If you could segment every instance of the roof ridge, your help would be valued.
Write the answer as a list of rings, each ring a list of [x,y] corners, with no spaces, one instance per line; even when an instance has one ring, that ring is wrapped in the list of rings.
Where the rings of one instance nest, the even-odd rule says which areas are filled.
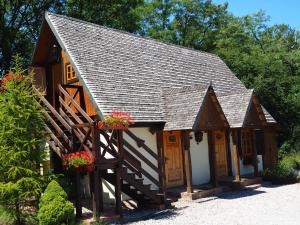
[[[182,92],[184,93],[188,91],[193,91],[197,90],[202,91],[207,91],[208,87],[212,86],[210,84],[210,83],[206,84],[198,84],[186,86],[178,87],[173,87],[161,88],[162,90],[163,95],[170,94],[178,93]]]
[[[47,11],[46,10],[45,15],[52,15],[67,19],[82,23],[83,23],[99,27],[104,29],[109,30],[120,33],[128,35],[134,37],[152,41],[162,44],[164,44],[179,48],[180,48],[194,52],[196,52],[213,56],[220,59],[221,61],[221,58],[216,54],[208,52],[201,50],[195,49],[188,47],[183,46],[176,44],[171,43],[162,41],[162,40],[155,39],[151,37],[145,36],[141,36],[127,31],[98,24],[75,18],[64,15],[58,14],[51,12]]]
[[[233,92],[221,93],[217,93],[219,99],[220,98],[229,96],[238,95],[244,94],[249,92],[250,94],[250,92],[253,93],[254,91],[254,89],[244,89],[246,90],[241,90]]]

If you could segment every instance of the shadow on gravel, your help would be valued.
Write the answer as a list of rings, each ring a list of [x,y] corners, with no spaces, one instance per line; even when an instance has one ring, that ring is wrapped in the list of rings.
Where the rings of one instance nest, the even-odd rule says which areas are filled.
[[[140,221],[154,220],[167,219],[171,218],[178,215],[179,211],[180,211],[184,209],[188,207],[186,206],[184,207],[177,208],[171,209],[169,209],[158,211],[153,210],[141,211],[138,210],[134,212],[130,212],[126,215],[125,213],[124,218],[122,221],[115,221],[108,224],[112,225],[121,224],[126,224],[135,222]]]
[[[249,188],[247,189],[242,189],[238,191],[233,192],[229,192],[221,194],[217,196],[219,199],[223,199],[230,200],[239,198],[248,197],[261,194],[266,193],[265,191],[256,190],[256,189]]]

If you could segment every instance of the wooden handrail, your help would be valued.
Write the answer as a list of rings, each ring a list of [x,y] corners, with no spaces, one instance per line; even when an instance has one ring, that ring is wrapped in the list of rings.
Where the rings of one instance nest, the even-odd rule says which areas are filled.
[[[72,102],[73,105],[76,109],[88,122],[92,123],[93,121],[89,116],[77,103],[68,93],[61,85],[59,85],[59,89],[62,94],[71,102]]]

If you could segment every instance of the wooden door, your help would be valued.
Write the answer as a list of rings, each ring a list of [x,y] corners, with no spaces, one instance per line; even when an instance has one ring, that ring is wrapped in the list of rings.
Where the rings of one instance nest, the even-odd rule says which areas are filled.
[[[269,168],[269,169],[273,169],[277,162],[277,155],[278,153],[277,148],[277,144],[276,135],[274,131],[270,130],[265,130],[264,133],[264,148],[263,161],[263,165],[264,169]]]
[[[183,185],[183,166],[182,155],[181,138],[180,131],[174,131],[170,132],[164,132],[163,136],[164,144],[165,165],[166,181],[166,185],[167,187],[171,187]]]
[[[219,177],[228,176],[227,157],[226,148],[226,144],[225,131],[214,131],[213,134],[214,140],[214,144],[215,162],[215,171],[217,179]]]

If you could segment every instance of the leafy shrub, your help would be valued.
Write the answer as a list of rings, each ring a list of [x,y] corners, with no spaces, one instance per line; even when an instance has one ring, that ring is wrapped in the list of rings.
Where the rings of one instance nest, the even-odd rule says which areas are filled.
[[[287,168],[296,170],[300,170],[300,153],[291,153],[283,157],[281,161],[280,160],[280,164]]]
[[[43,205],[47,205],[50,201],[54,200],[57,196],[61,196],[63,199],[67,199],[67,195],[66,193],[61,186],[60,186],[58,182],[54,180],[52,180],[48,185],[44,192],[45,193],[41,196],[40,201],[39,208],[43,207]]]
[[[39,225],[58,225],[56,224],[64,225],[62,224],[69,225],[74,224],[75,219],[74,214],[74,208],[71,202],[67,200],[67,194],[57,182],[53,180],[49,184],[46,189],[40,200],[39,209],[37,217],[39,221]]]
[[[74,209],[73,204],[60,196],[55,197],[52,201],[40,208],[38,215],[39,225],[50,225],[65,224],[67,225],[74,224]]]
[[[271,181],[275,183],[293,183],[297,182],[297,175],[294,170],[292,170],[280,164],[278,164],[275,168],[271,170],[269,169],[265,169],[262,174],[263,179],[267,181]]]
[[[293,183],[297,182],[298,171],[300,170],[300,154],[298,153],[292,153],[283,157],[279,162],[277,166],[273,169],[265,169],[262,174],[264,180],[271,181],[278,183]]]

